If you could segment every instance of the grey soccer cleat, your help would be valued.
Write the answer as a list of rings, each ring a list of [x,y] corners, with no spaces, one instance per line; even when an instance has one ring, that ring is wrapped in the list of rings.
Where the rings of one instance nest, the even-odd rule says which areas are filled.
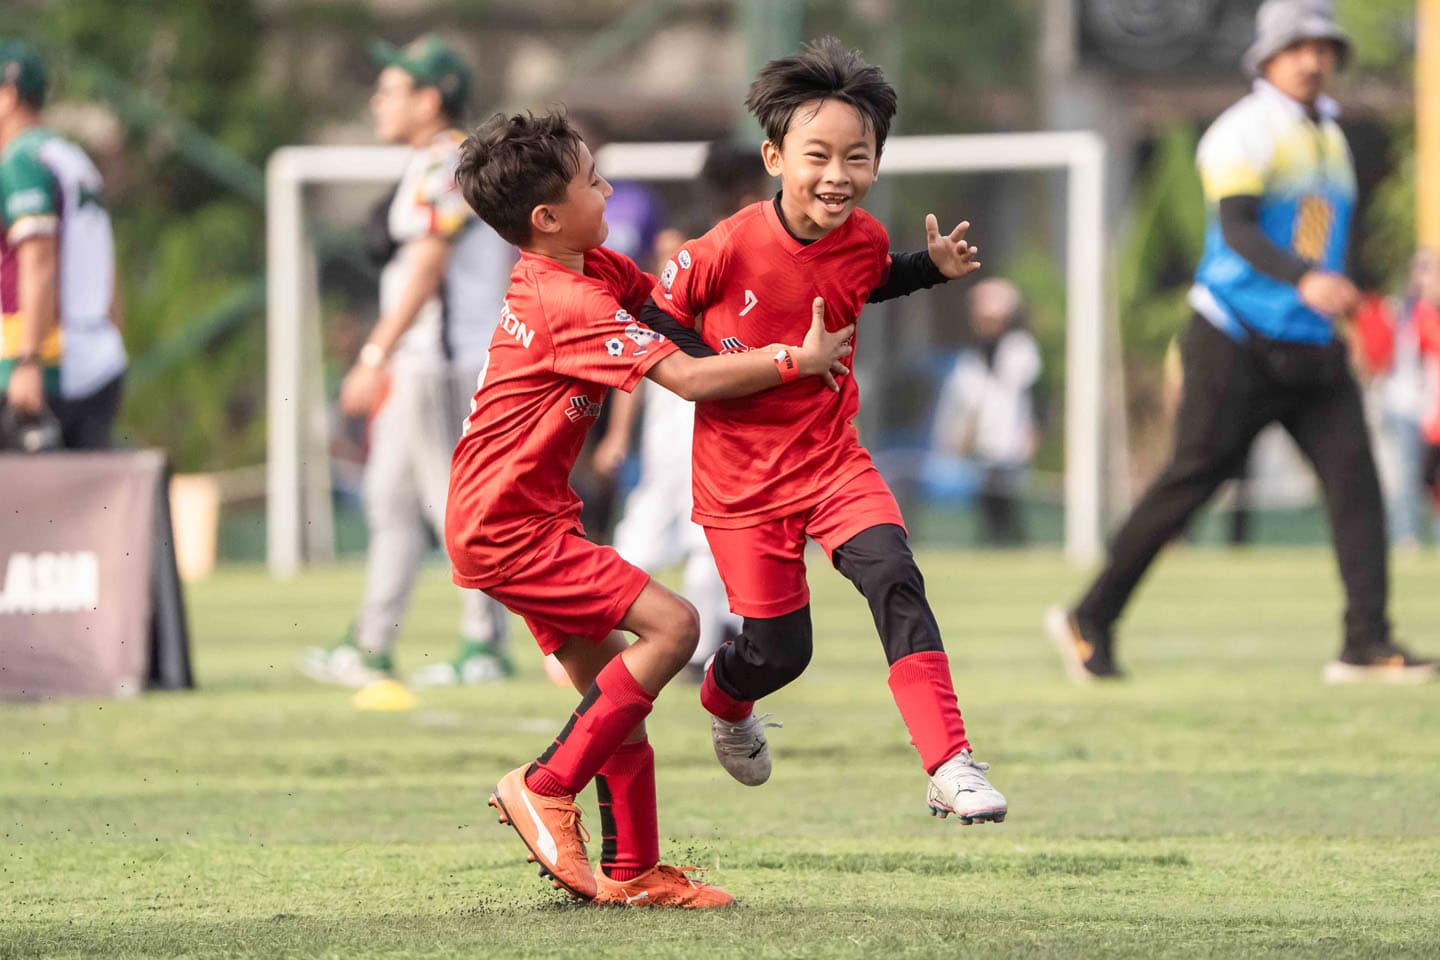
[[[970,750],[964,750],[940,766],[931,777],[927,800],[932,815],[944,818],[953,813],[964,825],[986,821],[1003,822],[1008,812],[1006,798],[991,785],[985,775],[990,764],[973,760]]]
[[[736,780],[745,785],[760,785],[768,780],[772,769],[771,758],[765,733],[765,728],[781,728],[784,724],[778,721],[766,722],[772,715],[767,713],[757,716],[753,714],[738,723],[732,723],[712,716],[712,740],[717,758],[724,769]]]

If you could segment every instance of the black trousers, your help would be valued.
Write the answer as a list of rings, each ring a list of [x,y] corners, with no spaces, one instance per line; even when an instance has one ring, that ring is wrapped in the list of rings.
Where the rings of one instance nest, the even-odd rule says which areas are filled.
[[[47,401],[61,425],[64,449],[72,450],[104,450],[113,447],[113,427],[119,411],[123,392],[124,373],[122,373],[86,397],[71,399],[50,396]]]
[[[1107,630],[1118,618],[1159,550],[1178,534],[1223,481],[1238,474],[1259,431],[1272,422],[1281,423],[1313,466],[1322,488],[1347,601],[1344,619],[1345,644],[1356,648],[1388,640],[1388,558],[1383,504],[1357,384],[1347,372],[1327,383],[1288,385],[1276,382],[1259,355],[1195,315],[1181,339],[1184,391],[1178,416],[1175,448],[1171,461],[1128,518],[1113,541],[1107,564],[1075,610],[1077,618]]]
[[[1023,519],[1023,503],[1018,492],[1017,469],[1002,467],[988,467],[985,473],[982,487],[977,499],[981,520],[980,533],[981,541],[988,546],[1023,546],[1027,540]]]

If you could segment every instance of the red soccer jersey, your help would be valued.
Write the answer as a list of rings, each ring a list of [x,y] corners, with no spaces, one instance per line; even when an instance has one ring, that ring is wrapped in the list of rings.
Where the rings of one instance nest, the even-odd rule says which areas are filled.
[[[751,205],[687,244],[668,262],[654,291],[654,301],[681,322],[691,326],[703,314],[703,339],[720,353],[737,352],[777,343],[799,345],[809,328],[813,297],[825,298],[827,328],[838,329],[857,320],[872,290],[882,284],[890,269],[888,234],[878,220],[858,209],[841,226],[808,245],[797,240],[785,229],[771,200]],[[854,376],[845,376],[838,394],[828,389],[820,378],[808,377],[744,398],[697,403],[693,448],[694,520],[702,525],[720,528],[746,527],[802,510],[821,501],[872,464],[853,423],[860,404]]]
[[[446,517],[446,543],[458,585],[479,588],[503,581],[509,569],[557,535],[572,531],[583,534],[580,499],[569,486],[569,476],[590,426],[598,416],[608,386],[631,391],[651,366],[675,349],[675,345],[635,320],[655,281],[624,256],[599,247],[585,254],[583,275],[545,257],[524,253],[516,265],[464,432],[453,455]]]

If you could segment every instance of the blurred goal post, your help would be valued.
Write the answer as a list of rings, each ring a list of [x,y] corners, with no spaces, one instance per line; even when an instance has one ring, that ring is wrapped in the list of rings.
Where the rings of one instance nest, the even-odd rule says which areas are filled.
[[[323,384],[318,267],[305,211],[305,189],[311,185],[396,182],[410,152],[404,147],[355,146],[291,146],[275,151],[267,166],[267,563],[272,576],[289,577],[306,562],[331,559],[334,551],[327,404]],[[1097,134],[1082,131],[893,137],[886,143],[884,174],[989,173],[1057,169],[1066,172],[1066,353],[1064,517],[1066,554],[1074,561],[1089,562],[1102,550],[1105,333],[1105,147]],[[705,143],[616,143],[603,148],[597,162],[608,178],[654,181],[687,180],[697,177],[706,151]]]

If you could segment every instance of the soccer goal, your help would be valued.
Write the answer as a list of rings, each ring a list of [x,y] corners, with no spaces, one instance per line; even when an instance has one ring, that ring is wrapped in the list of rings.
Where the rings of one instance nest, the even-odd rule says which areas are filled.
[[[329,560],[334,554],[333,518],[330,500],[329,419],[322,369],[319,279],[306,203],[307,186],[396,182],[409,152],[399,147],[295,146],[275,151],[267,168],[267,396],[268,400],[267,561],[273,576],[290,577],[307,562]],[[1105,151],[1100,137],[1085,131],[891,137],[885,145],[884,175],[1060,170],[1066,174],[1065,280],[1066,300],[1064,539],[1068,557],[1086,563],[1101,552],[1103,515],[1106,234],[1104,225]],[[606,146],[597,157],[600,168],[612,179],[654,181],[690,180],[698,175],[707,149],[704,143],[619,143]]]

